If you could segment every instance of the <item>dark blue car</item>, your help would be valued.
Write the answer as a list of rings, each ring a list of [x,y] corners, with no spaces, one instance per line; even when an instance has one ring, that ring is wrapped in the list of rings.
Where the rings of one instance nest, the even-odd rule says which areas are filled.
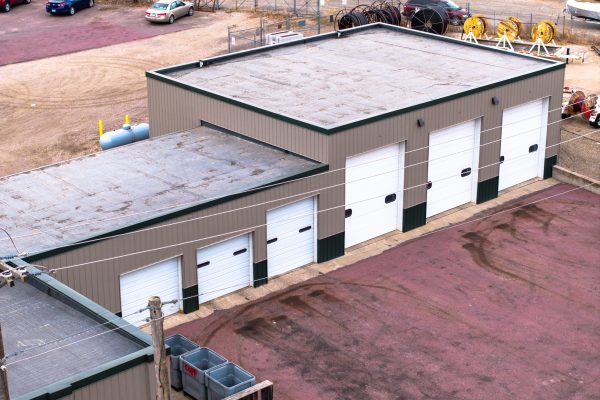
[[[94,6],[94,0],[49,0],[46,4],[46,11],[51,14],[67,14],[74,15],[76,11],[80,10],[84,8],[90,8]]]

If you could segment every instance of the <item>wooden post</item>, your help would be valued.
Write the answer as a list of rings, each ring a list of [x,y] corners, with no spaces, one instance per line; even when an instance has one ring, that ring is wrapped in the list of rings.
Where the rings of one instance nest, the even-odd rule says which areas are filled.
[[[0,324],[0,400],[10,400],[9,390],[8,383],[8,378],[6,366],[4,364],[4,360],[5,354],[3,345],[2,330]]]
[[[155,371],[156,389],[156,400],[170,400],[170,389],[165,346],[164,341],[162,303],[160,297],[154,296],[149,298],[148,302],[148,306],[150,313],[151,332],[153,345]]]

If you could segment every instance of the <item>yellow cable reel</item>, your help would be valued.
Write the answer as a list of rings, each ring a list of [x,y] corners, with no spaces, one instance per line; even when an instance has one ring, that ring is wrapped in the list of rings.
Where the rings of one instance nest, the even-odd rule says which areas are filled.
[[[519,35],[519,27],[517,23],[507,18],[499,23],[496,28],[496,33],[499,38],[501,38],[505,35],[510,41],[514,41]]]
[[[554,22],[549,20],[542,20],[537,24],[533,25],[532,29],[531,34],[532,39],[536,41],[540,38],[543,43],[550,43],[555,37],[558,33],[558,29]]]
[[[523,26],[520,20],[516,17],[511,16],[507,18],[516,24],[518,29],[517,37],[521,35]]]
[[[481,14],[474,14],[468,18],[464,23],[463,27],[464,33],[468,34],[471,31],[475,37],[479,38],[487,32],[488,24],[487,19]]]

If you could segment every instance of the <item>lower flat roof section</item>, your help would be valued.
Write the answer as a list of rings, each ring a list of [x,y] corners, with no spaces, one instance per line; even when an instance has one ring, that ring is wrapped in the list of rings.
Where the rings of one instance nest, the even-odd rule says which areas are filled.
[[[20,250],[32,254],[50,251],[58,247],[128,228],[154,222],[158,218],[170,218],[176,212],[186,212],[192,208],[260,189],[268,185],[319,172],[326,166],[315,161],[207,127],[200,128],[159,137],[0,179],[0,225],[10,232]],[[0,234],[0,255],[14,254],[15,250],[8,238]]]

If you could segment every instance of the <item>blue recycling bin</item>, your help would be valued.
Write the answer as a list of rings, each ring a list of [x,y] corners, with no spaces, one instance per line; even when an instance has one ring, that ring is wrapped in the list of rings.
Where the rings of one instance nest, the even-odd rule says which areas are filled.
[[[225,398],[255,385],[256,381],[254,376],[237,365],[228,361],[226,364],[212,368],[206,372],[208,396],[208,400],[221,400]]]
[[[165,344],[169,346],[171,350],[170,357],[170,367],[169,369],[171,386],[177,390],[182,390],[182,377],[180,363],[181,356],[195,349],[199,348],[199,346],[184,336],[179,334],[175,334],[165,339]]]
[[[207,400],[206,373],[213,368],[228,363],[225,358],[208,348],[204,347],[200,347],[181,356],[181,366],[183,391],[197,400]]]

